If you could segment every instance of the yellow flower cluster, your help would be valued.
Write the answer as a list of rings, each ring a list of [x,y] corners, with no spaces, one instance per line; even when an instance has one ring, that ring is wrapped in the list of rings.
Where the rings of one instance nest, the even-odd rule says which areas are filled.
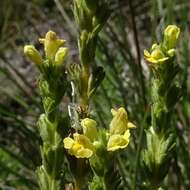
[[[61,65],[64,60],[68,52],[68,48],[62,47],[60,46],[63,46],[65,42],[65,40],[61,39],[58,38],[55,32],[51,31],[48,31],[45,36],[45,38],[40,38],[39,41],[41,43],[44,45],[44,49],[46,57],[46,58],[57,65]],[[42,57],[37,49],[32,45],[26,45],[24,48],[24,52],[32,61],[38,65],[42,64],[43,62],[43,61]]]
[[[144,50],[144,55],[146,60],[151,63],[163,63],[169,59],[169,58],[174,56],[175,54],[175,48],[178,38],[179,38],[180,30],[177,26],[173,25],[169,25],[164,31],[164,38],[163,43],[157,44],[153,44],[150,50],[150,52],[146,50]]]
[[[70,155],[73,155],[78,158],[90,158],[96,150],[96,148],[95,148],[98,143],[99,146],[98,137],[97,124],[95,120],[87,118],[86,118],[81,121],[81,125],[83,129],[83,134],[74,133],[73,138],[67,137],[63,140],[65,149],[67,149]],[[126,110],[122,107],[117,110],[112,109],[111,111],[113,116],[113,118],[110,124],[110,129],[108,133],[107,146],[106,144],[107,151],[115,151],[119,149],[122,149],[127,147],[129,143],[130,133],[129,129],[134,128],[136,128],[134,124],[128,121],[128,118]]]

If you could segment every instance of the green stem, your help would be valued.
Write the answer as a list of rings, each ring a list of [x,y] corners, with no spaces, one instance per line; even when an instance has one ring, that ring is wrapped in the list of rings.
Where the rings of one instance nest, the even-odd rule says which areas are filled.
[[[54,154],[54,160],[53,165],[54,165],[52,173],[51,186],[50,190],[56,190],[55,187],[56,180],[55,179],[56,174],[57,170],[56,172],[57,158],[57,151],[55,151]],[[56,139],[57,136],[55,131],[54,136],[54,146],[56,145],[56,141],[57,137]]]
[[[52,177],[51,175],[49,178],[49,183],[50,185],[49,190],[56,190],[55,187],[55,181]]]
[[[119,169],[123,180],[126,187],[129,188],[128,185],[128,183],[126,179],[127,175],[127,171],[123,162],[121,159],[121,158],[118,154],[117,158]]]
[[[81,77],[81,86],[82,86],[80,99],[79,102],[80,105],[83,109],[84,107],[84,111],[88,106],[89,104],[88,91],[88,83],[90,75],[90,70],[89,66],[85,65],[87,66],[83,67]]]

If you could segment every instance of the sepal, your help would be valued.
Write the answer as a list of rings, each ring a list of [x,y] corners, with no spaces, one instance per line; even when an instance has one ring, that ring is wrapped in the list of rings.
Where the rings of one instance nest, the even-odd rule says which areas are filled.
[[[175,145],[175,139],[173,135],[169,134],[156,133],[152,127],[147,131],[146,130],[147,142],[147,149],[143,151],[142,155],[143,161],[143,169],[148,180],[151,182],[152,186],[157,186],[158,188],[160,184],[163,180],[167,174],[169,169],[173,151],[174,151]]]

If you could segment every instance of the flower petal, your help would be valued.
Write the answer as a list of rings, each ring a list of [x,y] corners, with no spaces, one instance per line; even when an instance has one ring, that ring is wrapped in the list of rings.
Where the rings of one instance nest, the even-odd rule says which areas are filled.
[[[110,151],[115,151],[119,149],[123,149],[126,148],[129,143],[129,138],[130,134],[128,130],[127,131],[127,132],[124,137],[124,135],[114,135],[110,136],[109,141],[108,139],[107,150]]]
[[[130,129],[131,128],[136,128],[136,127],[133,123],[129,122],[128,123],[127,127]]]
[[[64,148],[69,149],[71,149],[74,144],[74,140],[72,138],[68,137],[63,140],[64,144]]]
[[[110,133],[113,134],[120,134],[124,133],[127,128],[128,122],[128,116],[126,111],[125,108],[122,107],[120,108],[115,112],[114,113],[112,109],[112,114],[114,114],[113,118],[110,124]]]

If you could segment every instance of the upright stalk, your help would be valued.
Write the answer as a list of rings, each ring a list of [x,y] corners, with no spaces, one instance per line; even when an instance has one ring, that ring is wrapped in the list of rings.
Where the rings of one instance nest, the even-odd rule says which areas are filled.
[[[37,168],[37,173],[39,184],[41,190],[61,190],[61,174],[63,167],[64,152],[62,141],[62,133],[60,129],[59,129],[62,122],[62,117],[59,108],[60,103],[65,92],[67,85],[66,75],[63,66],[62,68],[62,63],[64,60],[67,52],[67,48],[60,47],[65,41],[61,39],[58,39],[55,33],[50,30],[46,35],[44,39],[40,39],[40,42],[44,44],[44,48],[46,56],[44,60],[39,53],[33,45],[25,46],[24,51],[27,56],[36,64],[40,72],[40,76],[38,81],[38,85],[40,92],[44,110],[44,113],[40,115],[38,122],[38,126],[42,142],[40,149],[41,149],[42,165]]]
[[[168,172],[175,146],[174,129],[172,125],[172,112],[175,105],[180,95],[180,91],[179,86],[175,82],[175,77],[178,72],[178,66],[175,62],[175,48],[177,40],[179,36],[180,30],[177,26],[173,25],[169,25],[164,32],[164,37],[163,41],[159,44],[153,44],[153,45],[149,52],[146,50],[144,51],[145,57],[149,63],[151,69],[153,74],[152,83],[151,95],[152,99],[151,114],[151,125],[150,129],[146,132],[147,142],[147,149],[143,153],[143,168],[145,172],[146,177],[145,182],[147,189],[151,190],[160,188],[162,186],[162,182]]]
[[[95,65],[92,65],[94,61],[96,48],[97,44],[97,38],[100,31],[104,25],[107,20],[109,15],[108,4],[106,0],[100,1],[101,0],[96,1],[88,0],[74,0],[74,14],[76,22],[79,28],[79,36],[78,43],[80,63],[78,67],[71,65],[70,72],[71,79],[74,86],[74,90],[76,98],[73,102],[74,106],[76,110],[73,112],[78,113],[73,117],[76,117],[73,127],[77,133],[81,131],[80,125],[77,129],[78,124],[77,126],[76,122],[80,124],[80,120],[90,116],[90,100],[92,96],[96,91],[97,87],[99,86],[103,79],[105,74],[102,68]],[[84,174],[85,162],[80,162],[80,160],[76,160],[77,169],[74,171],[75,181],[75,189],[82,189],[81,185],[86,183],[83,181],[85,176],[81,177]]]

